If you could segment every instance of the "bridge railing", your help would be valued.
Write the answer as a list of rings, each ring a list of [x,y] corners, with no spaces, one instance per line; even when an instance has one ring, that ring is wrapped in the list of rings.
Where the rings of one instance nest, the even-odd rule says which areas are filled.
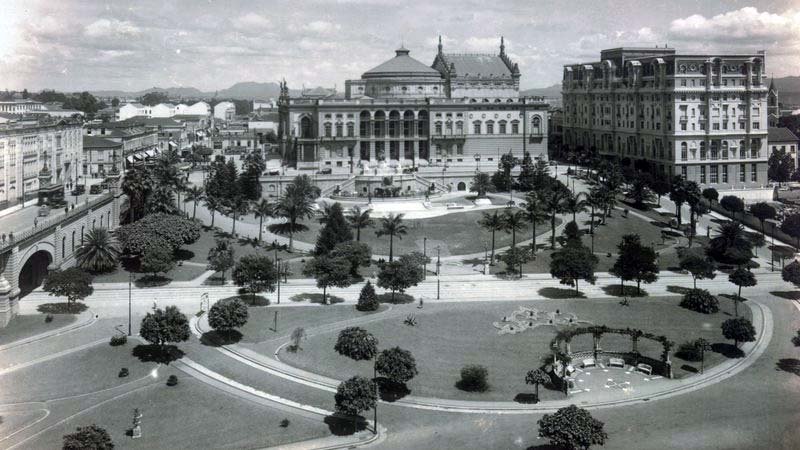
[[[38,222],[36,226],[31,225],[29,228],[17,233],[8,233],[4,240],[0,240],[0,253],[23,243],[28,240],[32,239],[36,240],[51,233],[57,226],[66,222],[70,222],[75,219],[86,214],[89,210],[103,206],[109,203],[114,199],[112,193],[106,193],[88,203],[78,206],[62,215],[56,217],[48,218]]]

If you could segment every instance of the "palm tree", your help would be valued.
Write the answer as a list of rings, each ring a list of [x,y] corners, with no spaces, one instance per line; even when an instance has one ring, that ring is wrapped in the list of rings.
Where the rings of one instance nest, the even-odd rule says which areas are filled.
[[[531,247],[533,252],[536,253],[536,224],[544,221],[547,217],[547,216],[540,198],[536,192],[529,192],[526,196],[526,201],[523,205],[524,211],[524,217],[532,226],[532,240]]]
[[[361,210],[360,206],[354,206],[347,218],[351,226],[357,230],[357,241],[360,241],[360,232],[362,228],[370,227],[373,225],[373,221],[370,217],[370,209]]]
[[[120,252],[116,242],[105,228],[92,228],[87,234],[82,244],[78,248],[75,253],[78,266],[82,269],[92,272],[103,272],[115,269]]]
[[[253,212],[256,217],[259,218],[259,231],[258,240],[260,243],[262,239],[263,223],[263,219],[266,217],[270,217],[274,216],[275,212],[275,205],[268,200],[263,198],[253,206]]]
[[[233,222],[231,235],[235,235],[235,227],[238,217],[242,215],[247,214],[250,210],[250,203],[244,196],[238,196],[230,201],[227,211],[232,215]]]
[[[572,213],[573,217],[573,222],[577,223],[576,218],[577,213],[586,211],[587,203],[585,199],[586,193],[579,193],[576,195],[571,195],[566,201],[566,208],[568,212]]]
[[[603,200],[602,195],[599,188],[592,188],[587,196],[586,201],[590,209],[590,234],[594,235],[594,227],[595,223],[594,219],[595,215],[595,208],[603,208]]]
[[[292,250],[293,246],[293,233],[308,230],[307,226],[298,222],[298,220],[310,218],[314,215],[313,201],[307,193],[300,189],[297,189],[294,184],[289,184],[285,190],[284,195],[276,206],[275,215],[286,219],[284,223],[269,224],[268,229],[272,232],[289,236],[289,249]]]
[[[128,198],[129,208],[129,223],[133,223],[137,214],[143,211],[145,202],[153,187],[153,180],[149,171],[143,166],[133,166],[133,168],[127,171],[122,182],[121,188]]]
[[[186,195],[183,202],[193,202],[193,212],[192,219],[194,220],[196,217],[196,210],[198,202],[204,199],[204,188],[197,186],[193,186],[186,191]]]
[[[152,190],[145,203],[145,212],[149,214],[156,213],[161,213],[172,214],[177,211],[173,187],[159,184]]]
[[[221,200],[214,196],[206,195],[204,204],[211,214],[211,223],[210,225],[213,229],[214,225],[215,217],[216,212],[221,211],[223,205]]]
[[[390,235],[389,261],[392,262],[393,258],[393,240],[396,235],[398,239],[402,239],[402,236],[407,234],[407,227],[402,223],[403,219],[403,214],[389,214],[389,217],[381,218],[380,223],[380,229],[376,231],[376,235],[379,237],[386,235]]]
[[[567,206],[567,201],[572,195],[568,188],[561,182],[555,181],[542,191],[541,197],[544,210],[550,215],[551,227],[551,248],[555,250],[555,237],[556,215],[564,213],[568,211]]]
[[[495,235],[497,231],[503,230],[503,219],[496,210],[492,213],[483,213],[483,218],[479,222],[480,225],[492,233],[491,252],[490,265],[494,265],[495,245]]]
[[[515,248],[516,242],[516,235],[517,231],[521,231],[524,227],[526,220],[524,211],[515,211],[507,210],[502,217],[504,231],[512,233],[512,240],[511,249]]]
[[[719,225],[718,234],[709,243],[707,253],[718,261],[740,265],[748,261],[752,256],[752,243],[747,237],[743,226],[738,222],[729,221]]]

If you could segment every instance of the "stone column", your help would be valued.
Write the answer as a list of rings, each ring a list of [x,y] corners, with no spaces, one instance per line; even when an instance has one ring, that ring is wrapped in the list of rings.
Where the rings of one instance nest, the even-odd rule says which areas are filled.
[[[1,273],[0,276],[0,328],[6,327],[15,314],[11,305],[15,302],[10,297],[11,289],[11,285]]]

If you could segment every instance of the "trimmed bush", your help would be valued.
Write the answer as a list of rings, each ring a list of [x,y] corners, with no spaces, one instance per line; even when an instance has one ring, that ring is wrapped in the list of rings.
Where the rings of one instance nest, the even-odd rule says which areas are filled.
[[[484,392],[489,389],[488,378],[488,370],[484,367],[480,365],[467,365],[462,368],[460,373],[461,379],[456,383],[456,387],[459,389],[470,392]]]
[[[290,420],[287,418],[285,418],[280,421],[280,427],[284,428],[288,428],[290,424]]]
[[[45,323],[51,323],[53,320],[53,316],[51,314],[47,314],[45,318]]]
[[[361,290],[356,309],[360,311],[374,311],[378,309],[380,305],[378,298],[376,294],[373,286],[370,281],[368,281]]]
[[[126,368],[121,368],[121,369],[118,375],[119,378],[123,378],[128,376],[129,374],[129,370]]]
[[[680,303],[681,307],[705,314],[715,313],[719,311],[719,303],[717,299],[706,290],[702,289],[690,289],[684,296]]]
[[[178,379],[176,375],[170,375],[168,378],[167,383],[166,381],[167,386],[174,386],[178,384]]]
[[[127,342],[127,336],[123,335],[115,335],[110,338],[110,345],[113,346],[118,346],[125,345]]]
[[[701,349],[696,341],[687,341],[680,345],[675,353],[676,356],[686,361],[696,362],[701,361],[702,357]]]

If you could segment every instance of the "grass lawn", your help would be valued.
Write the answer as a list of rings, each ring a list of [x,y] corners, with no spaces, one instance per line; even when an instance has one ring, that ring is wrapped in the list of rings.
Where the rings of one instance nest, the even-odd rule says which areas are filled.
[[[32,314],[28,315],[18,315],[13,318],[5,328],[0,328],[0,345],[5,345],[35,335],[66,326],[76,321],[76,316],[69,314],[58,314],[52,315],[53,320],[47,324],[45,321],[46,314]]]
[[[104,404],[59,424],[28,444],[32,448],[61,448],[63,435],[75,431],[76,427],[94,423],[106,429],[110,434],[115,445],[119,448],[141,448],[187,449],[210,448],[262,448],[330,435],[327,425],[321,420],[315,420],[248,402],[201,383],[172,368],[162,367],[159,371],[159,379],[149,386]],[[126,435],[131,426],[133,407],[138,407],[142,414],[142,438],[132,439]],[[179,385],[172,387],[166,386],[164,382],[169,375],[175,373],[179,379]],[[289,419],[288,427],[280,426],[283,419]]]
[[[549,311],[573,312],[582,320],[588,320],[595,324],[622,328],[629,327],[664,335],[679,344],[687,340],[703,337],[714,343],[729,344],[721,335],[720,325],[732,312],[731,302],[721,298],[721,312],[709,316],[678,307],[679,298],[634,299],[629,307],[620,306],[617,299],[565,300],[549,300],[532,303],[517,302],[426,305],[424,310],[412,309],[419,323],[413,327],[403,324],[403,316],[395,316],[361,325],[375,335],[381,348],[399,346],[412,352],[416,359],[419,375],[407,384],[413,395],[458,399],[511,400],[518,394],[528,392],[531,388],[525,385],[524,378],[527,371],[539,366],[540,358],[549,354],[549,344],[554,334],[553,327],[541,327],[514,335],[499,335],[493,324],[523,305]],[[340,328],[328,332],[311,336],[298,353],[281,352],[280,359],[299,367],[341,380],[357,374],[369,377],[372,373],[372,361],[356,362],[336,353],[333,349]],[[481,394],[463,392],[454,386],[459,377],[459,370],[466,364],[479,364],[488,368],[491,390]],[[625,351],[630,350],[630,339],[624,336],[608,335],[603,338],[601,345],[606,350],[618,349]],[[644,355],[659,358],[661,344],[641,339],[638,350]],[[591,335],[576,337],[572,343],[572,351],[591,350]],[[684,364],[699,368],[699,363],[688,363],[674,357],[674,375],[681,377],[693,372],[682,368]],[[711,351],[706,357],[706,367],[719,363],[727,357]],[[544,390],[543,399],[560,398],[559,393]]]
[[[486,211],[468,211],[452,213],[437,217],[404,221],[408,232],[402,239],[394,239],[394,254],[399,255],[415,251],[423,251],[423,238],[427,236],[427,252],[429,256],[435,253],[436,246],[441,245],[441,256],[468,254],[484,252],[484,245],[491,246],[492,234],[481,227],[478,222]],[[389,255],[389,236],[376,237],[378,219],[375,226],[361,231],[361,240],[372,248],[373,254],[382,255]],[[295,240],[314,244],[322,225],[314,220],[304,222],[310,229],[302,233],[295,234]],[[496,249],[511,245],[511,233],[497,232],[495,237]],[[517,234],[517,242],[530,239],[531,227],[527,227]],[[540,225],[536,232],[543,233],[550,229]],[[497,209],[501,213],[506,209]]]

